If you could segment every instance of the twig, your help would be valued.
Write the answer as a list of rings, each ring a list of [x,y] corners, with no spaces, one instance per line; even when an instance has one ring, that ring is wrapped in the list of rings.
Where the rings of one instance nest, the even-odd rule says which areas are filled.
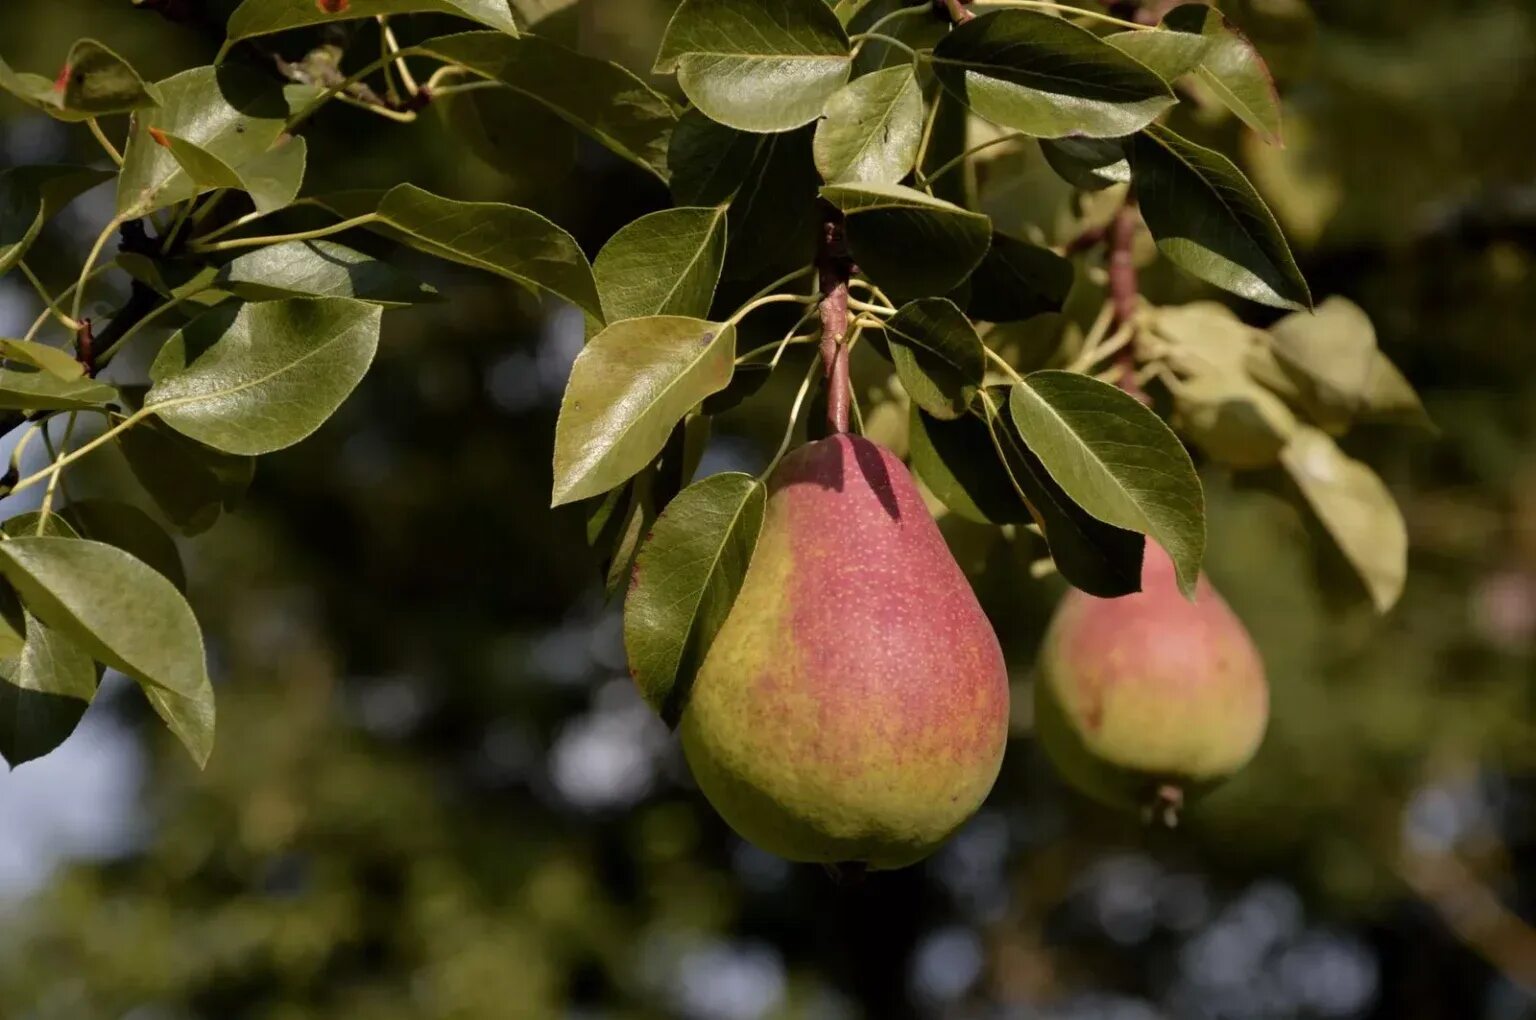
[[[947,13],[952,22],[957,25],[963,24],[973,19],[975,15],[964,6],[971,0],[935,0],[935,10]]]
[[[1134,331],[1140,305],[1139,278],[1134,259],[1134,245],[1139,219],[1134,197],[1128,195],[1125,203],[1117,212],[1109,227],[1107,267],[1115,331]],[[1134,348],[1128,344],[1119,351],[1116,366],[1121,369],[1120,386],[1129,394],[1146,403],[1149,398],[1136,381]]]

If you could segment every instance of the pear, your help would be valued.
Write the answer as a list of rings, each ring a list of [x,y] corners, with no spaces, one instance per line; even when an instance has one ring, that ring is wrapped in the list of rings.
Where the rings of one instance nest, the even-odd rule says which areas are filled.
[[[1172,561],[1160,546],[1148,540],[1142,570],[1142,592],[1114,599],[1103,599],[1073,590],[1059,604],[1043,643],[1036,686],[1036,728],[1041,745],[1068,781],[1090,796],[1112,806],[1137,808],[1171,825],[1184,801],[1213,787],[1245,765],[1257,751],[1266,729],[1269,698],[1263,663],[1242,623],[1202,573],[1193,603],[1179,591]]]
[[[838,434],[794,450],[773,473],[758,544],[737,598],[695,679],[678,728],[687,760],[704,795],[741,837],[790,860],[891,869],[910,865],[929,854],[978,809],[999,773],[1008,727],[1010,687],[998,640],[903,464],[891,452],[864,438]]]

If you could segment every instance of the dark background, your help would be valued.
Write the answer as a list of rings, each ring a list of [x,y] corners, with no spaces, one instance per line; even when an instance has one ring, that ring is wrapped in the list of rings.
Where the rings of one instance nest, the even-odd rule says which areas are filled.
[[[1383,619],[1296,504],[1211,468],[1209,571],[1260,643],[1275,691],[1272,730],[1255,764],[1166,833],[1096,808],[1062,786],[1029,738],[1027,711],[987,808],[927,864],[848,887],[737,841],[693,789],[672,738],[630,689],[615,606],[606,603],[578,513],[546,511],[554,415],[583,322],[500,281],[348,237],[433,281],[445,302],[388,315],[377,365],[340,414],[303,445],[262,460],[248,504],[184,548],[219,690],[219,747],[200,775],[126,684],[110,681],[78,734],[55,755],[0,776],[0,1018],[391,1020],[407,1017],[1064,1020],[1335,1018],[1527,1020],[1536,1014],[1536,446],[1536,141],[1536,11],[1527,0],[1250,0],[1223,5],[1272,60],[1287,104],[1287,148],[1270,151],[1213,111],[1195,127],[1247,167],[1285,225],[1318,298],[1340,293],[1362,304],[1440,426],[1438,436],[1387,428],[1351,433],[1346,447],[1379,469],[1403,505],[1413,546],[1407,593]],[[638,172],[584,146],[566,156],[531,113],[507,143],[534,167],[523,180],[503,177],[467,153],[434,110],[406,127],[335,105],[312,122],[309,192],[411,181],[450,197],[512,200],[552,215],[594,252],[619,224],[668,200]],[[16,68],[52,69],[77,35],[101,38],[155,79],[212,58],[218,38],[112,0],[0,0],[0,54]],[[944,523],[1006,645],[1019,704],[1027,704],[1033,649],[1062,585],[1029,577],[1034,550]],[[548,30],[644,71],[670,5],[665,0],[587,0]],[[100,158],[89,136],[0,99],[0,165]],[[763,464],[781,430],[789,393],[773,388],[718,426],[705,470]],[[60,290],[110,212],[110,194],[96,191],[51,225],[29,261]],[[0,281],[0,335],[21,335],[38,303],[15,273]],[[1160,302],[1213,296],[1159,268],[1146,273],[1145,292]],[[120,467],[106,453],[70,475],[79,490],[112,487]],[[454,27],[425,17],[402,26],[407,35]],[[274,42],[294,57],[314,39]]]

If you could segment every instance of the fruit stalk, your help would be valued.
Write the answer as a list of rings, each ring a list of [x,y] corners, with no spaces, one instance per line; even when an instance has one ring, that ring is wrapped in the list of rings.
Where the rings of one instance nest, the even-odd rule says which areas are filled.
[[[828,425],[834,434],[848,433],[850,403],[849,354],[846,342],[849,320],[849,281],[854,269],[846,247],[843,225],[840,215],[829,215],[823,224],[817,263],[822,296],[819,308],[822,326],[820,351],[826,378]]]

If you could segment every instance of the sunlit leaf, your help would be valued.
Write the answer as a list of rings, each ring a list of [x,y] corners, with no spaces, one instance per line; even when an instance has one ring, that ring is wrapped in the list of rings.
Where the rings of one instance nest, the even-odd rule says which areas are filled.
[[[0,410],[22,410],[26,411],[90,409],[121,401],[120,395],[113,386],[83,376],[73,379],[64,379],[53,372],[26,365],[12,363],[0,366]]]
[[[912,68],[905,66],[882,70],[856,79],[831,96],[826,105],[824,116],[815,129],[814,152],[816,166],[827,183],[864,182],[896,184],[913,169],[923,127],[924,106],[921,89]]]
[[[0,359],[6,362],[19,364],[50,373],[62,380],[69,381],[77,380],[85,373],[85,368],[72,352],[38,342],[12,339],[0,339]]]
[[[147,513],[132,504],[106,499],[74,500],[56,516],[66,521],[75,535],[114,546],[127,552],[153,568],[184,593],[186,589],[186,575],[176,543]]]
[[[288,138],[238,167],[232,167],[217,156],[187,140],[163,131],[159,138],[196,186],[199,192],[224,188],[242,190],[248,193],[258,212],[269,213],[287,206],[295,199],[302,184],[306,160],[306,144],[303,138]]]
[[[724,263],[727,243],[726,206],[708,208],[688,207],[660,211],[635,220],[619,230],[602,249],[594,263],[593,269],[607,322],[653,315],[707,316]]]
[[[1163,19],[1164,26],[1180,33],[1198,34],[1209,43],[1196,71],[1200,79],[1223,104],[1268,142],[1278,145],[1281,141],[1282,120],[1280,100],[1269,67],[1252,43],[1214,7],[1191,3],[1174,7]]]

